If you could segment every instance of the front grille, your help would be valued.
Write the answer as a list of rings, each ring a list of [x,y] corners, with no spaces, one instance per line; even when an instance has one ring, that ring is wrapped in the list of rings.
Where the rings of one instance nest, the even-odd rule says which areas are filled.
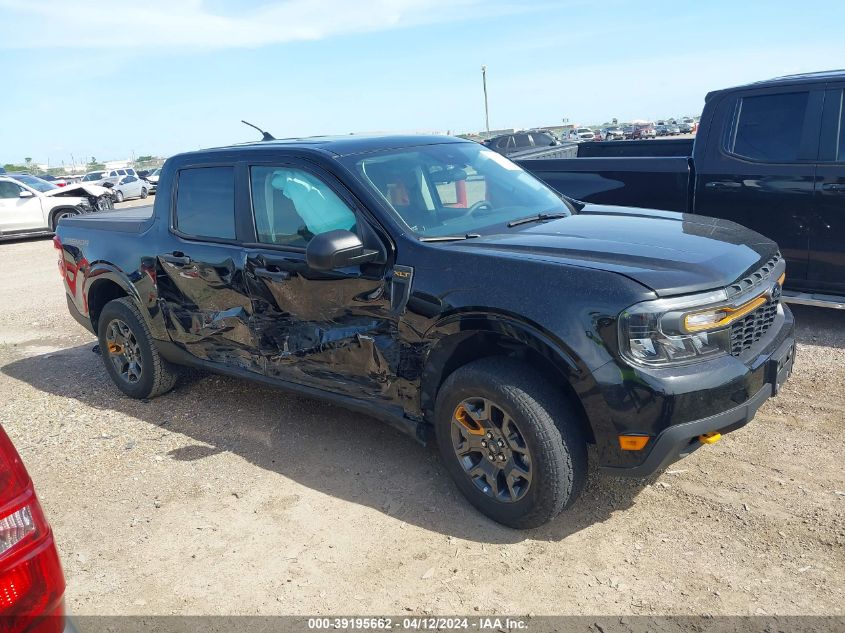
[[[776,285],[772,298],[751,313],[731,325],[731,352],[732,356],[738,356],[753,346],[757,341],[761,339],[774,322],[780,301],[780,287]]]

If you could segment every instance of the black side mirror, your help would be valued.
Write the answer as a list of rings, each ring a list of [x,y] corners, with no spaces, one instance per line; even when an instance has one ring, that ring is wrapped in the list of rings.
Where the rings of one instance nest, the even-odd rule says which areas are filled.
[[[314,270],[332,270],[365,263],[372,261],[378,257],[378,251],[365,249],[361,239],[355,234],[346,230],[339,229],[316,235],[311,239],[306,248],[306,261],[309,267]]]

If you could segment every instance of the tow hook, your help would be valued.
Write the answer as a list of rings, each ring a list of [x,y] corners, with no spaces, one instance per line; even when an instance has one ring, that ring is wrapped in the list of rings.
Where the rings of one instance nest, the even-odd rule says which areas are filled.
[[[721,434],[718,432],[713,432],[711,433],[706,433],[699,436],[699,441],[704,444],[714,444],[721,440]]]

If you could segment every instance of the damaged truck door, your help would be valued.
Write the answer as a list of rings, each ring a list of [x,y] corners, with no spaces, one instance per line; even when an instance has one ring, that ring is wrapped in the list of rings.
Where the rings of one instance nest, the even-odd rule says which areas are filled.
[[[244,276],[244,253],[237,241],[235,213],[235,169],[233,165],[182,168],[177,174],[176,201],[172,218],[173,234],[157,257],[166,276],[158,280],[160,295],[166,307],[166,327],[173,342],[183,345],[188,352],[200,359],[259,373],[264,371],[257,354],[257,346],[250,327],[252,303]]]
[[[255,223],[256,245],[246,253],[246,273],[255,308],[251,324],[268,377],[325,389],[339,390],[350,396],[392,400],[391,388],[393,371],[385,356],[395,347],[396,323],[391,313],[386,283],[387,249],[353,199],[330,175],[301,162],[250,166],[251,216]]]

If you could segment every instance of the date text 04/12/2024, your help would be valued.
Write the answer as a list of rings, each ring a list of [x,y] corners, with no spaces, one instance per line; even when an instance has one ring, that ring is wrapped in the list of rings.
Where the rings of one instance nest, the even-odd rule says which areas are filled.
[[[522,619],[495,617],[407,617],[394,619],[389,617],[366,617],[342,618],[309,618],[307,624],[309,630],[394,630],[467,630],[471,629],[480,630],[501,630],[510,631],[527,629],[527,623]]]

